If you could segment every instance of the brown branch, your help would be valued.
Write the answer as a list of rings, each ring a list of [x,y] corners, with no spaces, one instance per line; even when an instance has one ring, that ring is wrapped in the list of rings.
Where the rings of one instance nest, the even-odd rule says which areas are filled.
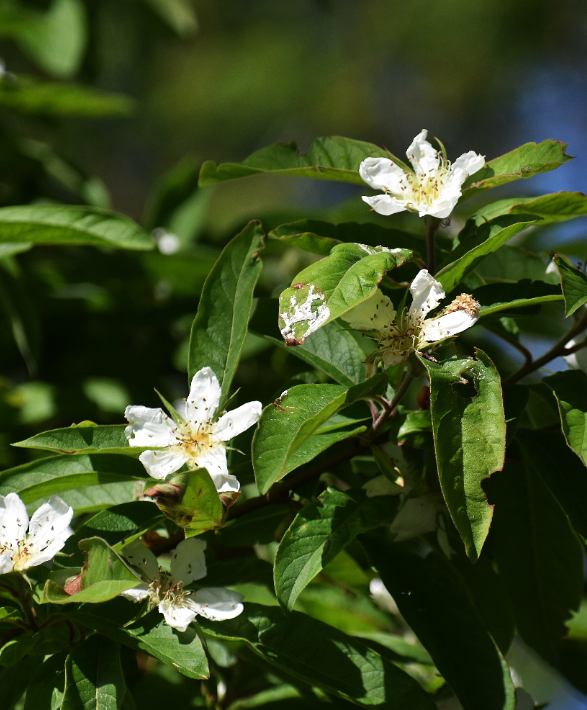
[[[533,357],[530,351],[524,346],[513,338],[500,331],[494,329],[488,326],[483,324],[483,327],[487,330],[503,340],[519,351],[523,355],[525,359],[525,367],[526,365],[530,366],[533,361]]]
[[[436,231],[441,224],[441,220],[435,217],[426,216],[425,219],[426,230],[427,248],[427,268],[431,276],[435,271],[435,242],[434,240]]]

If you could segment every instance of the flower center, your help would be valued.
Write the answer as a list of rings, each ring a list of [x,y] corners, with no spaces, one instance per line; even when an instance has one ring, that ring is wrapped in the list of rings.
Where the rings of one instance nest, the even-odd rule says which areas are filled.
[[[397,314],[393,321],[384,327],[381,332],[381,337],[379,343],[379,350],[390,350],[399,355],[404,353],[406,357],[410,352],[415,349],[415,345],[419,338],[423,319],[411,313],[408,308],[404,308],[401,314]]]
[[[13,560],[14,570],[18,571],[22,571],[28,566],[30,561],[33,557],[33,551],[28,544],[26,540],[16,542],[16,549],[12,546],[9,545],[1,549],[13,549]]]
[[[408,171],[404,171],[404,175],[406,186],[401,188],[404,192],[403,197],[409,202],[427,206],[430,206],[440,198],[441,194],[445,187],[450,171],[451,166],[450,161],[445,161],[441,155],[439,155],[439,164],[438,168],[432,168],[423,174],[417,175]]]
[[[181,448],[186,455],[193,459],[193,466],[197,467],[196,460],[205,454],[212,448],[216,447],[221,444],[220,440],[213,434],[209,423],[201,424],[185,422],[178,426],[175,436],[177,441],[174,446]]]
[[[151,582],[149,586],[149,601],[152,606],[156,606],[162,602],[166,602],[174,606],[180,606],[184,605],[184,600],[190,595],[190,591],[184,591],[181,582],[177,582],[170,586],[171,579],[169,574],[160,570],[160,579],[156,579]]]

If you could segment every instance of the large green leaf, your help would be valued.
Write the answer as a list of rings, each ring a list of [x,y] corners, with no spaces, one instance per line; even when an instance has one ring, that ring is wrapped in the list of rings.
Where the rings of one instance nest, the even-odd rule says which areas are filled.
[[[242,614],[230,621],[214,622],[203,619],[199,623],[207,636],[221,640],[243,641],[266,661],[286,674],[364,707],[381,706],[390,710],[434,710],[435,704],[414,679],[407,675],[384,656],[367,647],[364,643],[306,615],[296,612],[284,617],[280,609],[247,603]]]
[[[572,315],[575,311],[587,302],[587,275],[582,271],[571,266],[563,257],[556,255],[555,262],[560,274],[563,294],[565,302],[565,317]]]
[[[190,382],[197,371],[209,365],[215,373],[222,388],[221,407],[228,394],[231,382],[237,369],[245,338],[252,305],[253,292],[262,267],[258,254],[263,247],[264,233],[259,222],[253,220],[226,246],[205,282],[196,316],[192,326],[188,359],[188,374]]]
[[[130,447],[125,432],[126,425],[96,425],[84,422],[84,423],[66,428],[52,430],[35,435],[25,440],[12,444],[13,446],[51,451],[51,452],[69,454],[80,453],[91,454],[95,453],[122,454],[136,458],[148,447]],[[161,447],[150,447],[150,451]]]
[[[138,620],[130,623],[138,610],[132,602],[122,599],[116,599],[105,604],[95,605],[85,605],[79,609],[71,612],[71,617],[83,626],[98,631],[116,641],[133,649],[142,651],[177,669],[181,673],[191,678],[201,679],[209,677],[208,665],[205,652],[201,642],[193,627],[189,626],[185,632],[180,632],[167,624],[156,608]]]
[[[24,710],[61,710],[65,678],[65,667],[66,653],[60,653],[48,657],[35,671],[28,683]]]
[[[439,364],[422,358],[430,378],[430,398],[435,450],[441,488],[451,516],[462,539],[468,556],[474,560],[478,557],[490,527],[494,508],[488,505],[481,482],[504,465],[506,426],[499,375],[490,359],[481,351],[476,349],[476,359],[456,359]],[[476,392],[471,396],[462,396],[454,386],[462,382],[464,373],[473,378]]]
[[[84,564],[81,574],[79,591],[73,594],[69,594],[53,580],[49,579],[46,583],[44,593],[45,601],[57,604],[78,603],[100,603],[117,597],[124,591],[138,585],[141,581],[120,556],[101,538],[95,537],[79,541],[79,546],[84,556]]]
[[[491,253],[495,251],[512,237],[539,220],[531,215],[507,215],[498,217],[481,225],[472,236],[460,243],[448,256],[436,276],[448,294],[458,283]]]
[[[410,250],[396,249],[391,250],[386,247],[374,247],[358,244],[339,244],[332,249],[329,256],[306,268],[295,277],[290,288],[285,289],[280,296],[280,313],[279,324],[282,335],[290,346],[302,344],[309,335],[325,324],[337,318],[374,294],[385,273],[411,259],[413,254]]]
[[[402,248],[424,253],[426,248],[426,243],[423,237],[396,229],[383,227],[374,223],[360,223],[348,222],[336,224],[317,220],[300,220],[295,222],[284,224],[269,232],[269,237],[283,243],[301,248],[327,257],[333,247],[341,243],[362,243],[373,247],[382,246],[393,248]]]
[[[473,290],[472,295],[481,305],[479,316],[484,317],[499,313],[503,316],[510,310],[538,306],[544,303],[562,301],[563,297],[558,286],[538,281],[532,282],[526,278],[516,283],[499,283],[486,285]]]
[[[42,244],[79,244],[114,247],[136,250],[147,250],[154,248],[154,241],[146,232],[128,217],[112,212],[92,207],[57,205],[28,205],[0,208],[0,242],[18,242]]]
[[[77,514],[95,513],[104,509],[121,503],[134,501],[144,493],[145,481],[127,480],[100,484],[64,491],[59,494],[66,504],[72,507]],[[33,512],[43,503],[48,501],[50,497],[45,496],[34,503],[27,506],[29,513]]]
[[[300,155],[298,145],[294,142],[287,144],[280,143],[258,150],[240,163],[225,163],[219,165],[211,161],[204,163],[200,175],[200,186],[233,179],[246,177],[261,173],[273,173],[348,182],[366,186],[358,173],[360,164],[367,157],[380,157],[389,158],[400,165],[404,164],[387,151],[373,144],[336,136],[316,139],[306,154]]]
[[[306,504],[298,514],[282,538],[276,555],[274,573],[276,594],[282,607],[291,612],[298,596],[314,577],[346,547],[358,534],[391,520],[397,507],[397,499],[388,496],[368,498],[363,491],[351,491],[343,492],[333,488],[329,488],[319,496],[319,502]]]
[[[100,635],[90,637],[76,647],[68,657],[65,666],[65,687],[61,710],[120,710],[126,690],[120,659],[120,646],[112,640]]]
[[[537,174],[553,170],[573,158],[564,152],[568,144],[550,139],[537,143],[527,143],[503,155],[488,162],[477,172],[466,180],[463,186],[463,195],[461,200],[469,198],[482,191],[523,178],[529,178]]]
[[[587,467],[587,375],[581,370],[567,370],[544,378],[543,382],[552,389],[557,400],[561,419],[562,427],[568,445],[579,457]]]
[[[31,679],[42,662],[42,656],[32,655],[22,659],[22,661],[13,668],[3,668],[0,672],[0,696],[2,699],[2,710],[12,710],[25,692],[30,687]],[[56,710],[54,707],[48,708],[36,706],[33,708],[27,705],[26,710]]]
[[[108,454],[80,454],[76,455],[61,455],[42,459],[0,472],[0,495],[6,495],[11,492],[16,492],[26,504],[45,497],[76,489],[102,484],[145,480],[145,469],[139,461],[131,458]]]
[[[386,376],[381,375],[348,389],[338,385],[298,385],[283,393],[277,406],[273,402],[263,410],[252,444],[253,465],[260,494],[266,493],[270,486],[291,470],[290,460],[307,441],[328,419],[344,406],[385,386]]]
[[[506,464],[503,473],[495,475],[487,484],[488,496],[496,508],[492,528],[492,547],[500,574],[506,583],[513,606],[518,632],[524,641],[548,660],[554,657],[565,630],[564,622],[579,605],[582,596],[583,578],[581,546],[569,525],[567,517],[532,466],[511,457]],[[548,467],[548,459],[542,464]]]
[[[401,613],[433,659],[436,666],[456,694],[464,710],[515,710],[515,691],[507,665],[482,622],[459,578],[438,555],[433,553],[424,559],[405,549],[373,535],[364,535],[361,540],[371,564],[396,602]]]

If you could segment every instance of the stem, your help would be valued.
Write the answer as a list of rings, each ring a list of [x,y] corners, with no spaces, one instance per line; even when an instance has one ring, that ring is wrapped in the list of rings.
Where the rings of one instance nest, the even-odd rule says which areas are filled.
[[[529,350],[520,343],[513,338],[509,336],[502,332],[495,330],[488,326],[484,325],[485,329],[497,336],[509,344],[520,352],[524,356],[525,360],[525,367],[526,365],[530,366],[533,361],[533,357]]]
[[[437,218],[427,216],[425,219],[426,230],[427,248],[427,268],[430,274],[434,275],[435,269],[435,245],[434,241],[435,233],[439,226],[440,226],[441,220]]]
[[[503,385],[514,384],[529,374],[541,368],[549,362],[557,357],[570,354],[575,351],[575,346],[567,350],[566,345],[573,337],[583,331],[587,325],[587,311],[582,317],[578,319],[568,332],[544,355],[533,362],[527,363],[519,370],[504,381]]]

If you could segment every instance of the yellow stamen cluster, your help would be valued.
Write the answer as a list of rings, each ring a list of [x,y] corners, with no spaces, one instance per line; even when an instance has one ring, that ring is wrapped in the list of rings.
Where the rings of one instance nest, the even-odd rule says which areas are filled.
[[[405,184],[400,187],[408,201],[423,205],[430,206],[439,198],[445,186],[446,180],[450,172],[450,161],[445,161],[439,153],[439,167],[430,169],[427,173],[418,176],[413,173],[408,171],[404,171]]]
[[[480,308],[480,303],[475,300],[471,295],[462,293],[453,300],[447,309],[446,314],[462,310],[466,311],[470,315],[474,317],[477,316]]]

